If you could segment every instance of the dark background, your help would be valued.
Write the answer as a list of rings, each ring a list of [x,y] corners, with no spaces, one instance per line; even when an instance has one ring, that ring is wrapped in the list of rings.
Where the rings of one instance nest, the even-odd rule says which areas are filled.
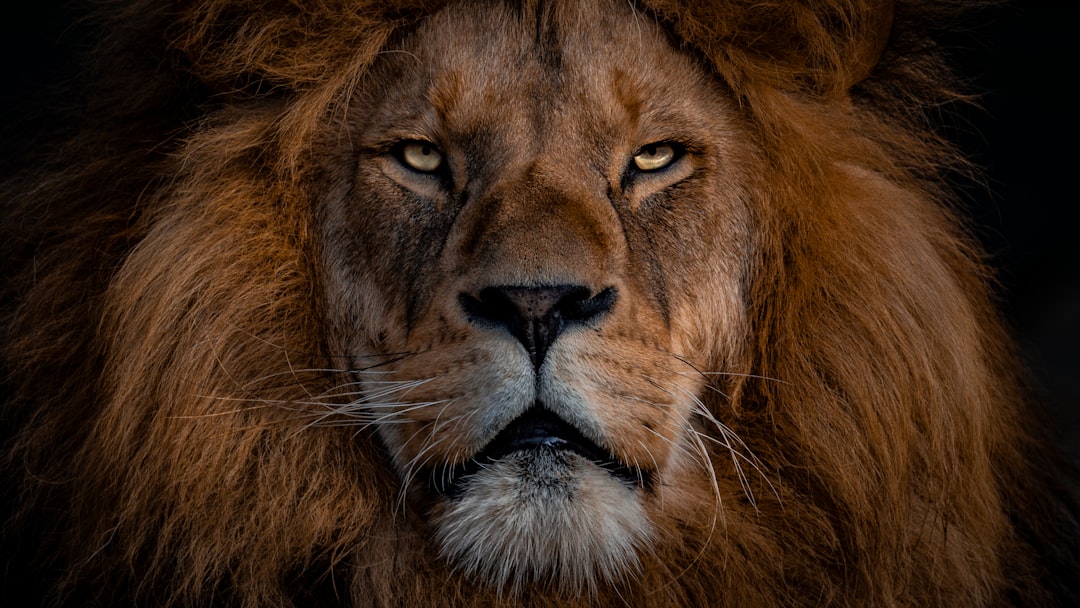
[[[1076,229],[1080,134],[1074,81],[1080,76],[1080,3],[1030,0],[982,11],[967,27],[957,28],[946,38],[962,71],[972,78],[981,108],[961,108],[946,119],[946,127],[985,172],[983,185],[964,184],[976,235],[981,239],[999,276],[1002,307],[1024,352],[1025,363],[1070,451],[1080,458],[1080,243]],[[71,73],[73,51],[82,45],[79,26],[61,10],[59,0],[11,3],[0,11],[0,65],[3,71],[0,95],[1,126],[41,116],[43,108],[36,105],[37,93]],[[19,148],[24,142],[0,141],[0,149]]]
[[[1080,2],[1027,0],[997,7],[981,17],[988,19],[952,36],[960,46],[958,55],[960,68],[974,79],[981,109],[965,109],[957,118],[958,142],[985,171],[985,187],[970,189],[970,210],[977,234],[990,256],[1001,283],[1002,306],[1020,344],[1030,376],[1062,433],[1062,442],[1076,460],[1080,462],[1080,231],[1077,226],[1080,179],[1078,146],[1080,135],[1074,80],[1080,75]]]

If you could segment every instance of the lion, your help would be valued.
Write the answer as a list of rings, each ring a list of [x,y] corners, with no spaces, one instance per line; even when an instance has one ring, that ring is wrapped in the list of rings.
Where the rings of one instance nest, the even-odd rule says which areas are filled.
[[[5,570],[6,602],[82,606],[1044,606],[1077,601],[1078,509],[1040,430],[1007,332],[994,309],[990,275],[966,230],[948,183],[963,159],[928,126],[926,109],[957,99],[957,85],[924,29],[947,13],[930,3],[874,0],[801,3],[567,0],[245,2],[140,0],[107,7],[78,128],[4,183],[6,282],[3,291]]]

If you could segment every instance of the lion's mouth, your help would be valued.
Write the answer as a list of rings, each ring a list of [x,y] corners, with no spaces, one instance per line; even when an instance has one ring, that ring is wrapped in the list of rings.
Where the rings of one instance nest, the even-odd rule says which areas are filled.
[[[652,472],[644,469],[626,464],[585,436],[577,429],[554,413],[540,405],[536,405],[517,418],[501,431],[475,456],[454,468],[448,473],[430,475],[433,491],[451,498],[457,498],[468,485],[469,479],[491,464],[513,454],[544,451],[575,453],[628,485],[648,489],[652,486]]]

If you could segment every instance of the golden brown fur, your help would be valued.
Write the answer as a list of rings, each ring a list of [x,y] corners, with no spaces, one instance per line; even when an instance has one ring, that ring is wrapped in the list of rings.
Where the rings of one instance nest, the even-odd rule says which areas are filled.
[[[69,605],[639,606],[975,606],[1068,604],[1077,557],[1077,524],[1040,448],[1009,345],[988,297],[986,272],[949,207],[944,171],[960,162],[923,124],[922,108],[953,98],[950,78],[917,29],[944,12],[918,2],[719,2],[561,3],[441,2],[143,2],[112,11],[83,127],[44,165],[4,184],[4,274],[5,498],[12,507],[4,538],[9,598],[25,593]],[[552,354],[611,380],[599,393],[626,397],[600,412],[604,448],[656,475],[658,487],[641,500],[653,531],[635,539],[639,566],[566,584],[549,575],[503,579],[455,560],[436,529],[452,503],[426,494],[410,463],[457,464],[482,447],[485,437],[467,423],[448,428],[439,418],[475,415],[468,400],[398,413],[402,433],[342,405],[372,402],[366,367],[410,384],[406,404],[440,402],[490,378],[462,363],[461,353],[500,363],[467,321],[447,322],[436,292],[464,276],[479,286],[531,281],[617,282],[619,303],[596,335]],[[625,52],[632,67],[659,56],[673,63],[615,84],[617,108],[649,103],[634,96],[667,80],[704,132],[725,134],[695,169],[723,179],[668,202],[677,212],[638,234],[606,206],[586,206],[590,182],[565,180],[545,147],[514,182],[514,147],[488,165],[507,169],[473,176],[507,186],[504,194],[473,205],[442,236],[451,257],[425,258],[424,240],[402,226],[438,212],[404,210],[417,197],[452,205],[394,166],[400,189],[356,157],[393,163],[368,140],[383,126],[369,112],[408,109],[408,88],[442,57],[466,58],[466,73],[428,88],[444,122],[464,116],[453,101],[481,90],[516,38],[488,65],[468,48],[479,32],[518,31],[514,15],[565,38],[592,41],[631,32],[647,42]],[[514,93],[543,80],[524,70],[509,80],[507,98],[480,105],[483,126],[535,108]],[[594,105],[582,104],[542,124],[587,151],[599,138],[588,129]],[[609,65],[600,56],[570,54],[535,64],[574,78]],[[533,216],[502,201],[559,204],[574,221]],[[510,125],[507,140],[527,148],[529,127]],[[609,13],[642,30],[601,29]],[[665,32],[686,48],[651,52]],[[634,185],[622,193],[629,209],[646,206]],[[648,264],[633,264],[644,243],[656,249]],[[699,83],[678,74],[709,72]],[[460,22],[478,29],[457,38]]]

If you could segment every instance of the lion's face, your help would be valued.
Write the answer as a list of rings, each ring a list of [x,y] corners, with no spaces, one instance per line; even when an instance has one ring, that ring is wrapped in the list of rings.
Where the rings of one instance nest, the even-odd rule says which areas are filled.
[[[351,414],[374,423],[411,501],[430,510],[435,537],[451,561],[499,586],[516,588],[531,580],[554,578],[570,589],[626,575],[651,544],[663,504],[675,487],[712,493],[712,480],[697,432],[708,417],[700,398],[709,373],[736,369],[744,319],[743,292],[751,237],[746,185],[748,139],[723,89],[693,58],[674,49],[660,27],[622,2],[560,3],[542,15],[522,14],[499,4],[449,8],[429,19],[379,59],[349,105],[335,193],[321,203],[320,220],[332,350],[349,357]]]

